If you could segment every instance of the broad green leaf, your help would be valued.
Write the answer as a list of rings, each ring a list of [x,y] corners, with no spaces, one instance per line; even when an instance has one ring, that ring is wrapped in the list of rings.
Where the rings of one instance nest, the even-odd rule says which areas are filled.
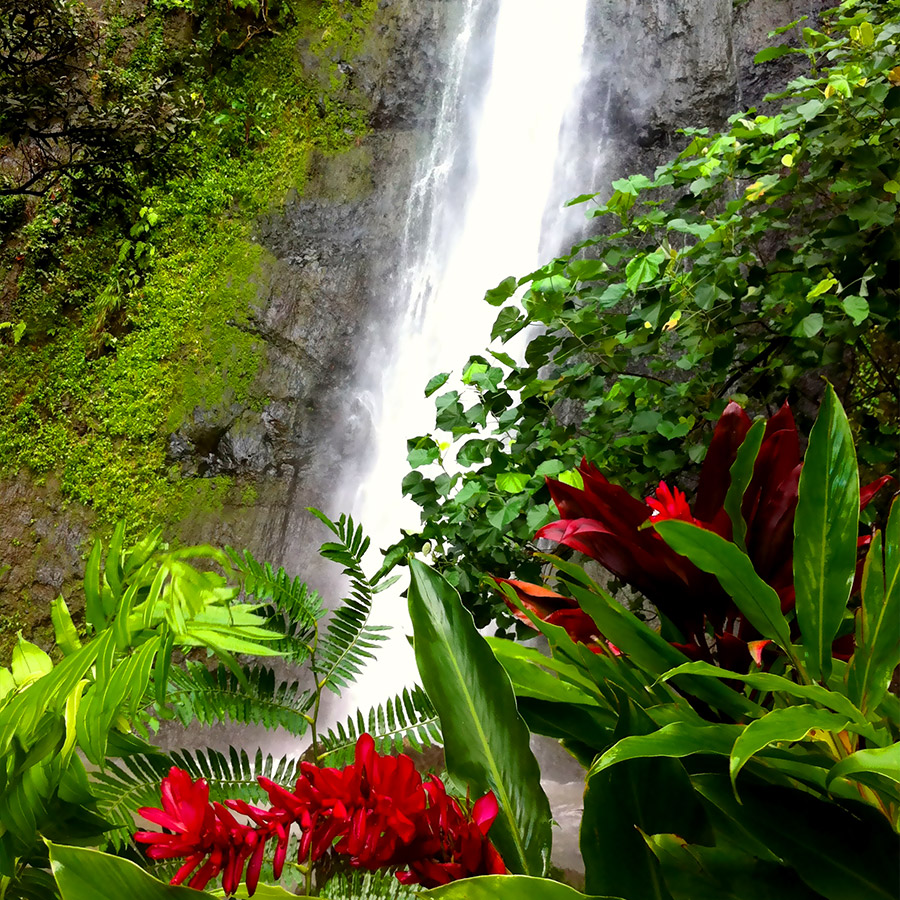
[[[98,633],[106,626],[106,619],[101,596],[101,578],[100,573],[102,546],[98,538],[94,543],[87,563],[84,577],[85,611],[86,620]]]
[[[76,630],[67,605],[63,597],[59,596],[52,601],[51,608],[51,619],[54,629],[56,642],[65,655],[69,655],[81,648],[81,641]]]
[[[881,815],[860,805],[851,813],[837,805],[796,789],[773,786],[750,778],[739,803],[733,795],[727,776],[701,774],[692,776],[693,785],[712,803],[729,813],[755,840],[763,843],[779,858],[794,869],[807,884],[828,900],[896,900],[897,874],[896,835]]]
[[[868,318],[870,311],[868,301],[864,298],[856,295],[852,295],[845,298],[842,302],[842,306],[847,315],[851,318],[855,327],[861,324]]]
[[[739,609],[763,636],[774,641],[786,652],[790,652],[790,631],[776,592],[757,575],[749,558],[734,544],[714,533],[686,522],[671,520],[655,524],[656,530],[673,550],[686,557],[700,569],[714,575]]]
[[[18,688],[24,687],[52,672],[53,664],[48,654],[35,645],[24,639],[19,632],[17,643],[13,649],[11,664],[12,675]]]
[[[759,64],[776,59],[788,54],[802,52],[795,48],[784,45],[777,45],[779,46],[770,47],[763,50],[756,54],[754,58],[754,63]]]
[[[900,616],[900,502],[895,499],[892,504],[884,538],[883,554],[881,532],[876,532],[867,554],[862,581],[862,607],[857,613],[855,650],[847,671],[847,684],[850,697],[865,710],[875,710],[887,692],[894,671],[900,662],[900,629],[896,626]]]
[[[531,478],[525,473],[507,472],[496,475],[496,486],[499,491],[510,493],[518,493],[524,490]]]
[[[160,900],[199,900],[204,897],[209,898],[210,894],[181,886],[174,886],[161,882],[130,861],[91,849],[48,843],[52,870],[63,900]]]
[[[698,753],[709,753],[719,755],[730,755],[733,746],[743,730],[743,726],[726,724],[697,725],[674,722],[650,734],[625,737],[603,754],[591,767],[591,775],[625,761],[651,757],[683,758]]]
[[[731,753],[729,766],[732,783],[736,781],[737,775],[746,763],[758,752],[773,743],[802,741],[812,730],[838,733],[852,726],[850,720],[844,715],[827,711],[808,705],[801,705],[775,709],[746,726],[735,742]]]
[[[824,318],[822,314],[818,313],[811,313],[802,319],[794,331],[795,336],[799,337],[804,336],[810,338],[816,336],[822,329],[824,325]]]
[[[839,762],[828,772],[827,783],[838,777],[852,778],[856,775],[862,773],[873,773],[887,778],[900,784],[900,743],[895,743],[887,747],[859,750]]]
[[[15,690],[16,686],[15,681],[9,669],[4,667],[0,667],[0,701]]]
[[[660,265],[665,258],[665,254],[659,250],[653,253],[636,256],[626,265],[626,282],[630,291],[635,292],[639,286],[656,278],[659,273]]]
[[[664,681],[677,674],[693,674],[743,682],[756,689],[774,693],[778,692],[814,701],[827,708],[847,716],[861,727],[865,727],[868,723],[861,711],[844,695],[817,684],[805,685],[796,683],[781,676],[766,672],[758,672],[747,674],[735,673],[703,661],[692,661],[664,674],[659,680]]]
[[[827,680],[831,670],[831,646],[843,618],[855,574],[860,500],[858,471],[850,426],[832,387],[828,385],[817,420],[812,429],[798,488],[799,494],[794,526],[794,582],[796,590],[796,612],[809,675],[815,679]]]
[[[418,896],[435,900],[504,900],[622,900],[617,898],[583,894],[569,886],[553,880],[519,875],[491,875],[466,878],[426,891],[417,892]]]
[[[762,443],[766,425],[765,420],[759,418],[751,427],[737,452],[735,460],[730,469],[730,482],[724,503],[724,507],[732,523],[733,541],[742,551],[746,552],[745,542],[747,526],[741,511],[742,500],[752,478],[756,460]]]
[[[628,897],[639,897],[643,900],[672,900],[662,877],[658,860],[647,846],[636,826],[640,818],[634,793],[641,773],[622,766],[621,771],[593,774],[589,777],[584,797],[584,811],[580,832],[580,847],[585,866],[585,888],[591,891],[614,891]]]
[[[505,652],[505,645],[519,646],[512,641],[487,638],[488,644],[503,667],[510,679],[517,697],[528,697],[549,702],[589,705],[598,705],[598,698],[577,685],[561,680],[543,668],[544,664],[552,661],[537,651],[533,651],[540,659],[522,654]]]
[[[658,676],[684,663],[686,657],[632,613],[605,593],[571,583],[570,587],[580,606],[593,619],[601,634],[624,653],[638,666],[651,675]],[[685,679],[676,686],[684,691],[736,718],[760,714],[760,708],[747,698],[722,684],[711,683],[703,679]],[[550,557],[560,567],[566,566],[563,562]]]
[[[311,897],[306,895],[299,896],[287,891],[279,886],[259,884],[252,896],[252,900],[315,900]],[[228,900],[250,900],[251,896],[247,890],[246,884],[242,882],[237,891],[232,894],[225,894],[224,890],[220,888],[208,891],[209,895],[218,898],[228,898]],[[328,900],[327,895],[322,895],[318,900]]]
[[[485,294],[484,299],[489,305],[496,306],[500,306],[515,293],[518,284],[517,279],[513,276],[509,276],[501,281],[496,288],[488,290]]]
[[[510,871],[520,874],[544,875],[551,840],[549,804],[540,784],[540,769],[529,745],[529,731],[516,710],[515,697],[508,677],[475,627],[471,614],[463,608],[457,592],[443,577],[419,561],[412,560],[409,606],[415,637],[415,655],[423,686],[440,717],[448,771],[460,784],[469,786],[474,796],[492,789],[501,808],[490,834]]]
[[[710,843],[712,837],[709,820],[684,768],[678,760],[652,754],[650,758],[631,759],[614,768],[591,772],[588,780],[580,839],[580,845],[585,865],[585,882],[587,890],[596,893],[621,894],[628,897],[665,898],[671,897],[661,875],[659,863],[642,838],[644,834],[676,833],[687,842]],[[631,740],[654,733],[656,726],[646,711],[620,695],[618,721],[613,739]]]

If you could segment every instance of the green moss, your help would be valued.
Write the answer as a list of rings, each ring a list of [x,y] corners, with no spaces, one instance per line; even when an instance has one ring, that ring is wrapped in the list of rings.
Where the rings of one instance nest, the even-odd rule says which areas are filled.
[[[235,402],[260,407],[266,402],[255,385],[263,345],[244,325],[259,296],[259,284],[271,259],[251,238],[252,221],[275,202],[304,187],[311,150],[338,151],[354,145],[365,129],[365,111],[342,88],[332,56],[351,52],[376,4],[365,0],[347,22],[345,5],[329,1],[320,6],[314,23],[305,22],[262,45],[195,91],[209,115],[181,149],[181,173],[142,192],[139,215],[131,213],[130,225],[112,216],[87,224],[71,189],[43,202],[20,233],[18,245],[7,245],[5,261],[20,267],[14,313],[29,324],[24,341],[0,354],[0,474],[8,476],[25,467],[37,478],[56,473],[64,498],[92,506],[102,528],[124,516],[134,532],[178,518],[185,510],[216,509],[235,488],[230,478],[184,479],[166,463],[166,437],[196,408]],[[325,53],[322,73],[305,74],[295,51],[301,39]],[[158,52],[158,27],[141,50]],[[323,94],[323,71],[334,87]],[[365,190],[364,164],[356,177]]]

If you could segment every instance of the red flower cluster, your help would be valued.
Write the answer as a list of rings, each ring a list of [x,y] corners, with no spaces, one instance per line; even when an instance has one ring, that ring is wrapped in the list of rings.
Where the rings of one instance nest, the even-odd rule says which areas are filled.
[[[593,464],[582,461],[583,490],[548,478],[550,492],[562,518],[540,529],[535,537],[553,540],[597,560],[620,580],[644,594],[684,636],[685,643],[675,644],[693,659],[711,659],[706,630],[713,631],[716,659],[724,668],[745,669],[762,651],[755,632],[716,580],[671,550],[647,522],[678,518],[708,529],[732,541],[732,522],[724,506],[730,480],[730,469],[752,423],[739,404],[730,403],[718,422],[701,473],[693,510],[684,493],[661,482],[654,496],[642,502],[607,480]],[[745,540],[748,554],[758,574],[776,590],[786,611],[794,604],[792,536],[802,462],[798,431],[787,403],[767,423],[750,482],[744,495],[741,512],[747,527]],[[523,591],[521,583],[514,586],[522,603],[546,620],[562,611],[570,615],[575,603],[571,599],[529,596],[534,589]],[[861,490],[861,506],[865,506],[888,480],[887,476]],[[600,637],[581,621],[577,626],[595,642]],[[861,538],[861,550],[869,539]]]
[[[401,882],[432,887],[472,875],[505,873],[505,865],[486,835],[499,810],[492,792],[477,801],[468,815],[434,775],[424,781],[407,755],[389,756],[376,753],[373,738],[365,733],[358,739],[354,763],[340,770],[304,762],[293,792],[263,777],[257,779],[269,797],[271,808],[262,809],[238,800],[226,800],[227,807],[248,817],[253,824],[241,825],[220,803],[210,804],[208,785],[201,779],[194,783],[186,772],[173,767],[162,783],[162,809],[142,808],[141,815],[175,833],[137,832],[135,840],[149,845],[147,852],[152,859],[187,858],[171,882],[178,885],[191,875],[190,886],[201,889],[221,871],[226,893],[237,890],[247,858],[247,887],[250,894],[256,890],[266,845],[270,839],[275,839],[274,876],[279,879],[286,857],[289,834],[294,824],[300,829],[299,863],[314,863],[329,851],[347,857],[350,865],[371,870],[394,867]]]

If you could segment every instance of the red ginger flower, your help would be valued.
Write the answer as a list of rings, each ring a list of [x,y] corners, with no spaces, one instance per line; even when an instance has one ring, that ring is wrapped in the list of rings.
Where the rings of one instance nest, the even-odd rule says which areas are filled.
[[[200,889],[221,872],[226,893],[236,892],[246,863],[248,893],[252,895],[258,884],[266,845],[273,837],[276,843],[273,869],[276,880],[282,873],[291,826],[297,825],[301,832],[299,862],[314,862],[330,851],[347,857],[350,865],[368,869],[410,867],[396,876],[402,881],[431,887],[471,875],[504,873],[505,865],[486,835],[498,811],[492,792],[479,799],[468,816],[435,777],[424,783],[408,755],[389,756],[376,753],[373,737],[364,733],[357,743],[354,763],[341,770],[303,763],[293,792],[261,776],[258,780],[268,795],[272,807],[266,810],[239,800],[226,800],[227,807],[248,817],[254,825],[241,825],[222,804],[209,804],[209,787],[202,778],[194,782],[186,771],[173,767],[161,787],[163,809],[143,808],[140,814],[175,833],[137,832],[135,840],[149,845],[147,852],[152,859],[187,858],[171,882],[178,885],[194,872],[189,885]]]
[[[181,884],[194,873],[188,885],[201,890],[220,872],[225,871],[224,885],[227,892],[234,892],[239,884],[245,860],[261,843],[252,829],[241,825],[220,805],[209,803],[209,786],[203,778],[194,782],[186,771],[173,766],[161,784],[162,810],[155,808],[140,808],[139,813],[146,819],[170,830],[172,834],[142,831],[135,834],[135,841],[149,845],[146,853],[153,859],[187,858],[172,880],[172,884]]]
[[[496,797],[490,792],[475,802],[470,816],[466,815],[457,801],[448,795],[442,782],[433,776],[424,786],[429,796],[429,805],[426,815],[426,829],[419,837],[420,847],[416,847],[416,857],[408,863],[409,871],[397,873],[397,879],[404,884],[420,884],[427,889],[474,875],[505,874],[506,868],[499,854],[487,837],[487,833],[498,813]]]
[[[562,518],[538,531],[536,537],[555,541],[597,560],[617,578],[641,592],[686,636],[687,644],[675,644],[692,658],[710,658],[706,637],[707,624],[713,626],[718,662],[729,668],[747,668],[751,657],[746,642],[758,636],[740,614],[717,580],[672,551],[646,522],[670,517],[689,521],[732,540],[732,524],[724,505],[730,482],[730,469],[752,423],[738,404],[732,402],[727,406],[716,427],[702,467],[693,511],[682,492],[661,482],[655,496],[641,502],[605,478],[596,467],[583,459],[580,470],[585,486],[581,489],[548,478],[548,486]],[[787,403],[767,423],[752,475],[740,510],[747,527],[745,540],[748,554],[758,574],[777,591],[785,611],[793,607],[793,526],[802,464],[798,431]],[[862,508],[890,478],[886,477],[862,488],[860,495]],[[863,538],[860,546],[863,551],[869,539]]]

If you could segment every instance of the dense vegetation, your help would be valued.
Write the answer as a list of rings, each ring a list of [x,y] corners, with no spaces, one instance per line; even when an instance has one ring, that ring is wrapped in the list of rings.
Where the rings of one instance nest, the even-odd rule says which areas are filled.
[[[347,147],[366,129],[365,117],[331,57],[350,56],[371,13],[372,3],[300,2],[287,6],[246,3],[150,3],[97,20],[74,0],[16,0],[2,26],[0,51],[18,55],[16,40],[36,24],[28,16],[32,7],[46,17],[48,39],[73,43],[41,58],[25,79],[6,67],[0,77],[0,125],[6,137],[0,217],[4,234],[2,304],[7,345],[0,359],[0,471],[8,475],[23,467],[35,476],[57,475],[64,498],[89,503],[106,525],[126,515],[131,529],[178,518],[183,506],[215,502],[231,487],[228,477],[210,478],[189,486],[166,466],[166,436],[199,402],[215,403],[225,393],[247,401],[260,355],[255,339],[239,327],[256,297],[250,278],[266,261],[264,250],[251,240],[251,223],[273,200],[303,186],[309,150]],[[78,125],[69,145],[43,139],[29,110],[49,97]],[[304,72],[294,49],[301,37],[325,60],[319,73]],[[35,198],[24,197],[19,162],[36,165]],[[152,88],[155,100],[140,99]]]
[[[506,340],[527,327],[540,326],[520,364],[501,351],[471,358],[463,370],[464,390],[438,394],[435,433],[410,439],[405,491],[422,509],[423,531],[400,546],[398,553],[431,545],[437,565],[462,592],[480,625],[503,613],[481,573],[537,577],[541,564],[533,556],[532,534],[554,517],[545,477],[580,479],[575,468],[583,455],[621,485],[643,492],[669,473],[680,472],[687,488],[710,438],[710,426],[733,398],[753,412],[775,409],[789,399],[805,428],[818,404],[824,374],[835,383],[854,424],[862,465],[871,476],[898,471],[900,368],[900,237],[896,225],[900,179],[900,68],[895,68],[900,5],[890,2],[844,6],[817,30],[796,22],[800,46],[779,46],[759,53],[759,64],[787,54],[805,55],[809,71],[769,99],[778,106],[768,115],[737,113],[721,135],[690,129],[687,149],[651,177],[639,174],[614,182],[612,193],[578,197],[605,226],[602,236],[581,242],[569,254],[522,278],[510,277],[485,295],[488,303],[500,307],[492,337]],[[449,376],[432,378],[425,393],[436,393]],[[429,463],[449,464],[435,475]]]
[[[470,360],[463,375],[474,405],[453,391],[438,398],[438,429],[464,442],[456,458],[466,471],[429,478],[418,470],[448,452],[441,435],[413,439],[405,488],[423,505],[424,534],[394,549],[371,578],[362,563],[369,542],[354,521],[318,516],[332,533],[320,551],[349,581],[349,594],[330,611],[301,580],[232,550],[165,547],[158,531],[130,546],[123,524],[89,554],[83,588],[86,623],[78,628],[62,598],[53,604],[53,655],[21,638],[0,683],[0,897],[68,900],[223,896],[289,897],[295,886],[324,897],[395,897],[417,882],[439,900],[758,900],[893,900],[900,815],[900,704],[893,689],[900,659],[900,500],[890,498],[896,446],[897,200],[900,189],[900,4],[845,0],[820,29],[803,28],[801,46],[765,50],[762,59],[802,52],[813,70],[788,88],[780,113],[737,115],[726,135],[692,132],[688,149],[654,175],[623,178],[596,211],[622,225],[525,278],[521,303],[514,277],[487,294],[500,309],[496,337],[541,323],[521,365],[500,352]],[[322,694],[351,685],[384,635],[368,622],[374,596],[392,582],[391,569],[426,540],[435,541],[436,568],[411,558],[408,598],[421,685],[324,733],[319,724]],[[586,770],[581,834],[587,896],[551,876],[551,814],[530,743],[532,733],[557,739]],[[260,724],[311,739],[304,761],[210,751],[161,752],[149,741],[163,720]],[[169,239],[190,242],[175,214],[190,215],[189,181],[147,187],[120,264]],[[144,307],[167,266],[152,258],[125,296],[134,329],[90,363],[134,353],[148,372],[159,356],[136,354],[140,334],[163,340]],[[543,637],[543,648],[480,633],[475,623],[505,616],[477,589],[489,575],[500,609]],[[447,772],[423,778],[409,758],[387,753],[442,744]],[[815,414],[794,416],[783,398],[825,372]],[[304,669],[286,681],[260,661],[275,656]],[[167,830],[134,833],[135,814]],[[538,537],[567,552],[538,553]]]

